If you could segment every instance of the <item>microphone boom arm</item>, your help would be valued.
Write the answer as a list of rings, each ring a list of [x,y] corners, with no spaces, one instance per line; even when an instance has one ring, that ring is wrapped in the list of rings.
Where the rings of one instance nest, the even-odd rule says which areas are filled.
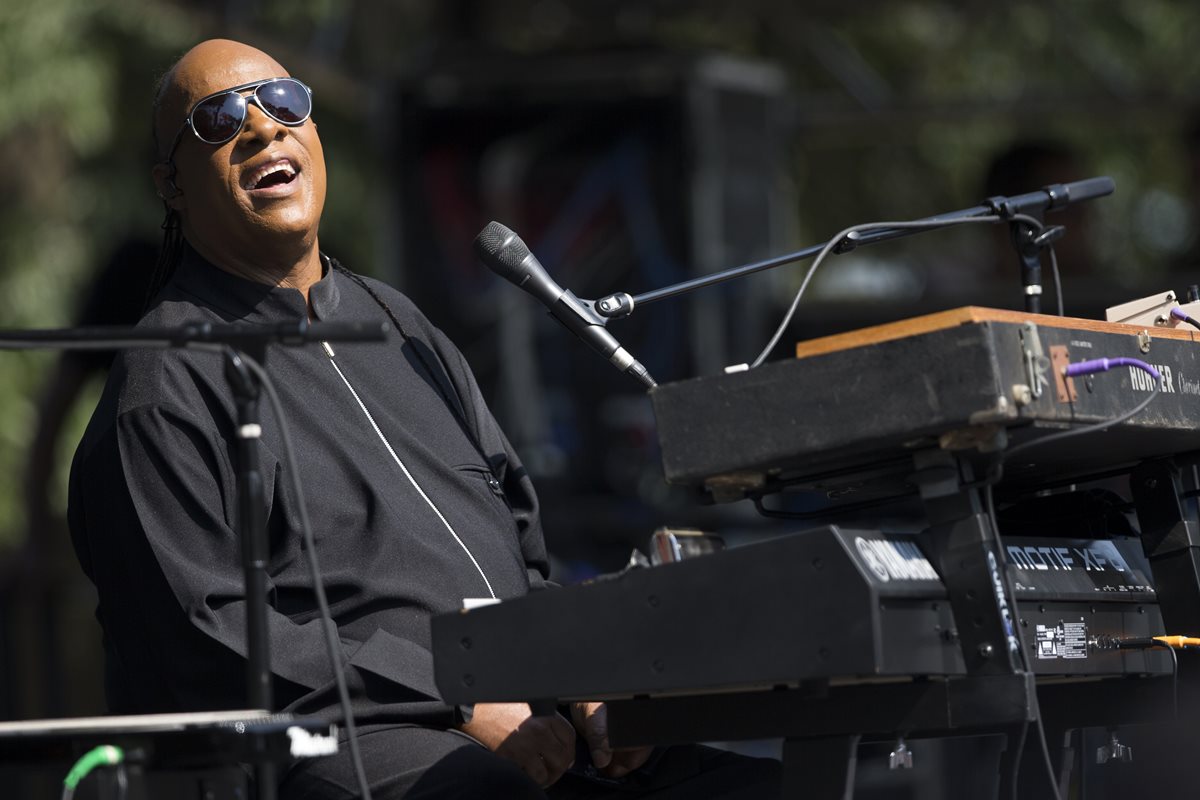
[[[929,223],[921,231],[939,229],[962,219],[995,215],[1007,220],[1015,216],[1057,210],[1072,204],[1111,194],[1116,186],[1110,177],[1097,177],[1065,184],[1052,184],[1040,190],[1013,197],[996,196],[975,207],[924,218],[917,221]],[[825,242],[801,250],[764,260],[735,267],[636,295],[620,292],[608,295],[594,302],[587,301],[600,315],[609,319],[619,319],[629,316],[635,307],[780,266],[810,258],[821,252],[829,243]],[[916,229],[882,229],[861,234],[851,234],[835,245],[833,253],[842,254],[862,246],[916,234]]]

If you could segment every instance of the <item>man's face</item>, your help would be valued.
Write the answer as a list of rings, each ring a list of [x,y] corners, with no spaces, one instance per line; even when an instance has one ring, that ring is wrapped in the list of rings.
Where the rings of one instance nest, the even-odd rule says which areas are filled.
[[[248,104],[244,126],[231,141],[216,146],[201,141],[190,129],[185,131],[174,154],[175,182],[181,194],[169,201],[180,213],[186,236],[202,253],[219,263],[255,262],[266,266],[299,247],[311,247],[316,240],[326,189],[325,165],[319,136],[311,119],[298,126],[287,126],[269,117],[256,105]],[[249,82],[289,75],[277,62],[258,50],[235,42],[217,40],[200,43],[178,63],[157,119],[159,141],[167,148],[195,103],[207,95]],[[154,171],[161,188],[165,171],[161,166]],[[276,174],[263,181],[272,166]]]

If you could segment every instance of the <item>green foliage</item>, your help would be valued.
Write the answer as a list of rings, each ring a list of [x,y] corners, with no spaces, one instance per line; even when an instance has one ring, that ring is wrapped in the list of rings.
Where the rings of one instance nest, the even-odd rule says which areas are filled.
[[[155,210],[145,190],[144,148],[136,144],[145,134],[146,88],[126,84],[128,74],[148,73],[149,65],[184,44],[187,28],[179,13],[166,6],[80,0],[8,0],[0,11],[0,190],[8,200],[0,211],[0,325],[7,327],[49,327],[69,324],[78,291],[109,247],[134,228],[145,227]],[[18,494],[23,478],[26,448],[36,428],[38,396],[46,369],[54,362],[50,354],[0,354],[0,473],[10,477],[0,485],[0,546],[20,542],[23,525]],[[73,447],[80,430],[77,423],[65,436]]]
[[[149,120],[154,81],[183,51],[203,38],[221,35],[253,38],[250,32],[230,34],[189,4],[127,0],[7,0],[0,4],[0,196],[7,198],[0,207],[0,327],[61,327],[71,323],[82,292],[116,245],[128,237],[157,237],[161,212],[148,173],[153,160]],[[37,427],[39,394],[55,358],[48,353],[0,353],[0,473],[8,477],[0,483],[0,550],[20,544],[26,535],[20,494],[28,448]],[[367,221],[355,210],[370,193],[363,176],[370,173],[370,156],[351,137],[326,146],[331,190],[325,228],[351,249],[337,255],[369,272],[371,247]],[[344,11],[345,5],[328,0],[270,3],[272,33],[310,32],[316,19]],[[58,444],[60,468],[50,490],[60,509],[64,506],[66,468],[98,393],[99,385],[91,385],[74,410]],[[345,109],[337,106],[335,92],[322,93],[318,84],[318,113],[331,129],[344,128]]]
[[[53,327],[71,324],[80,294],[116,243],[129,236],[156,231],[158,212],[147,174],[149,90],[155,74],[195,36],[191,18],[172,5],[121,0],[4,0],[0,5],[0,237],[0,328]],[[0,557],[8,565],[3,606],[6,636],[19,643],[6,696],[9,713],[42,717],[53,711],[40,699],[53,695],[71,713],[94,713],[103,708],[97,629],[91,618],[94,602],[70,556],[66,532],[54,518],[35,523],[25,519],[24,493],[30,445],[38,429],[45,385],[57,361],[51,353],[0,352],[0,475]],[[60,516],[65,507],[67,467],[101,387],[97,380],[84,387],[55,444],[58,468],[41,487]],[[37,546],[37,558],[2,558],[24,543]],[[50,665],[39,655],[53,639],[64,663]],[[64,686],[45,686],[46,675],[65,674]],[[18,786],[5,794],[33,796]]]

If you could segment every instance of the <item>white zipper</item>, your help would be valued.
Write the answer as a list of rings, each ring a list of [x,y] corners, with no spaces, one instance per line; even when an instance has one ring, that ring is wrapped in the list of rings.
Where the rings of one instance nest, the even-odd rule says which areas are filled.
[[[483,580],[492,599],[497,599],[489,580],[476,559],[469,549],[431,499],[417,482],[386,438],[356,391],[336,363],[333,348],[326,342],[322,342],[331,364],[351,393],[373,429],[397,465],[417,492],[442,523],[446,529],[466,554]]]

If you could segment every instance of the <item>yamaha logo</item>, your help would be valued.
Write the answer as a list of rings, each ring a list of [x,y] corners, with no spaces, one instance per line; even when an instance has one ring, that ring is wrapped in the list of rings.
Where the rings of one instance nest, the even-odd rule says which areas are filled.
[[[856,537],[855,545],[864,563],[881,581],[887,582],[891,579],[886,563],[873,547],[871,542],[861,537]]]
[[[938,580],[937,573],[914,542],[906,538],[879,538],[854,537],[855,547],[864,566],[882,582],[897,581],[917,581]]]

